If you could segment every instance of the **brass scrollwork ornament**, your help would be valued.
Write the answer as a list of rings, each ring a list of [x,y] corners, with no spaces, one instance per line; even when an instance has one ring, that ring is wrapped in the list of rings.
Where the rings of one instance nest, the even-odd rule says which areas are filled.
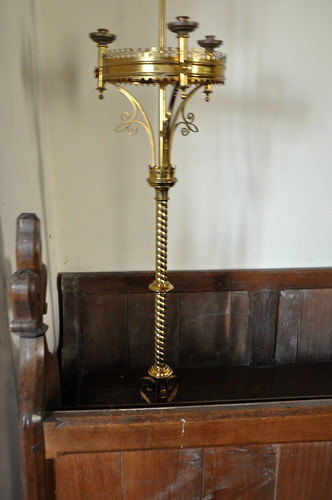
[[[137,120],[135,120],[136,116],[133,117],[129,112],[123,112],[121,116],[121,123],[116,127],[115,131],[117,132],[121,132],[126,131],[130,135],[136,135],[138,131],[136,124],[142,124],[142,122]]]
[[[151,376],[146,376],[142,377],[139,381],[138,386],[139,393],[142,397],[148,404],[161,403],[171,403],[174,399],[178,393],[180,388],[180,382],[177,376],[172,375],[166,378],[155,378]]]
[[[185,125],[181,129],[181,134],[184,136],[188,136],[190,132],[195,133],[199,132],[199,131],[198,127],[194,124],[195,119],[195,115],[191,112],[189,112],[185,117],[185,115],[182,109],[182,115],[183,119],[182,121],[177,123],[177,126],[181,125]]]

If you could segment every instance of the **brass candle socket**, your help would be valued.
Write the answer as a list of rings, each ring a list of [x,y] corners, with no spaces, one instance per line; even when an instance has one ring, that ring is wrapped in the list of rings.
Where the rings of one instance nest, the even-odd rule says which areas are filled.
[[[198,26],[198,22],[190,21],[188,16],[178,16],[176,21],[168,23],[168,27],[170,30],[178,35],[179,45],[179,61],[181,65],[181,70],[179,76],[179,84],[182,92],[181,96],[184,100],[186,96],[185,89],[188,88],[188,79],[186,62],[188,55],[188,34],[195,30]]]
[[[101,28],[96,32],[90,33],[90,38],[98,44],[98,68],[96,68],[96,76],[98,79],[98,85],[97,89],[100,93],[98,98],[103,99],[103,92],[106,90],[104,86],[104,59],[106,52],[108,44],[112,43],[116,39],[116,35],[109,33],[108,29]]]

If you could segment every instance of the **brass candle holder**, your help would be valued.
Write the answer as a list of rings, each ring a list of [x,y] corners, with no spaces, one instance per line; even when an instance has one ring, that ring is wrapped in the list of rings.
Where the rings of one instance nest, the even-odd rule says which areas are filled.
[[[214,50],[223,43],[210,35],[203,40],[198,41],[200,48],[188,48],[189,34],[197,28],[198,23],[192,21],[186,16],[178,16],[175,22],[168,23],[168,28],[178,36],[178,48],[167,48],[165,42],[165,0],[159,0],[159,46],[146,49],[121,49],[107,50],[107,46],[115,40],[116,36],[103,28],[89,35],[98,45],[98,66],[94,72],[98,82],[99,98],[102,99],[106,83],[111,84],[129,99],[133,111],[123,113],[116,131],[126,131],[131,134],[136,134],[138,125],[142,126],[148,134],[151,148],[151,164],[148,182],[155,190],[156,209],[155,266],[155,280],[149,287],[155,294],[154,347],[154,363],[148,370],[148,374],[140,379],[138,386],[141,395],[147,403],[160,402],[171,402],[178,392],[181,383],[166,362],[167,304],[167,293],[173,289],[167,278],[167,243],[168,191],[176,183],[175,170],[170,161],[173,135],[180,126],[182,135],[186,136],[191,132],[198,132],[193,113],[186,113],[186,106],[190,98],[201,88],[205,94],[208,102],[214,84],[223,84],[226,56]],[[159,95],[158,164],[156,156],[156,144],[153,129],[144,108],[131,92],[124,87],[125,84],[153,85],[159,87]]]

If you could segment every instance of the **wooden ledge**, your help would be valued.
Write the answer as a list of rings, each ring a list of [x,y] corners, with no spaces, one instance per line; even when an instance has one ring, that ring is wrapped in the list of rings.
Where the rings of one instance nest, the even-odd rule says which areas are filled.
[[[168,408],[120,410],[53,412],[44,422],[46,458],[54,458],[65,453],[120,451],[146,449],[184,448],[214,446],[296,442],[327,441],[332,439],[332,400],[307,401],[274,403],[255,403],[240,405],[193,406],[182,408]]]

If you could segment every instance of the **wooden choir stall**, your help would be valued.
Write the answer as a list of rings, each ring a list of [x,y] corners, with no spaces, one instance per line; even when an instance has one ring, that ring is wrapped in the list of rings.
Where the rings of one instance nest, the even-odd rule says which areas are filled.
[[[12,329],[20,338],[19,397],[19,421],[23,476],[26,498],[30,500],[159,500],[163,499],[181,500],[331,500],[332,491],[332,269],[244,270],[170,273],[174,289],[169,295],[168,319],[169,329],[168,357],[181,382],[180,391],[172,403],[147,404],[138,393],[137,383],[153,356],[151,325],[154,312],[153,298],[147,287],[153,273],[63,273],[58,278],[61,323],[60,342],[57,355],[48,351],[43,320],[45,309],[46,269],[42,263],[39,222],[35,214],[22,214],[17,221],[17,271],[11,278],[10,291],[13,314]]]

